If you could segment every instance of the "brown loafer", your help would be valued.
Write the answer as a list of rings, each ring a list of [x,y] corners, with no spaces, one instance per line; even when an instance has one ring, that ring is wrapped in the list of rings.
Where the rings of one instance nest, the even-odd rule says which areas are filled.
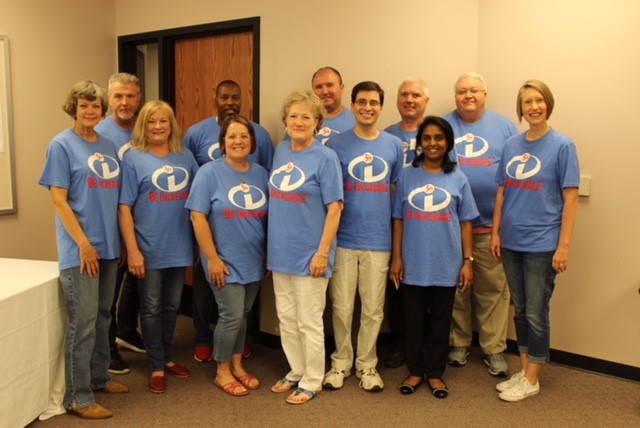
[[[121,394],[129,392],[129,388],[125,385],[118,382],[112,382],[100,390],[101,391],[108,394]]]
[[[104,419],[112,417],[113,415],[109,410],[102,406],[96,403],[85,407],[80,408],[74,407],[67,409],[68,413],[76,415],[83,419],[88,419],[93,420],[100,419]]]
[[[166,365],[165,368],[165,372],[179,378],[186,378],[190,376],[192,371],[188,368],[179,364],[175,363],[171,366]]]
[[[165,391],[166,387],[166,377],[164,376],[152,376],[149,380],[149,385],[151,392],[156,393],[162,393]]]

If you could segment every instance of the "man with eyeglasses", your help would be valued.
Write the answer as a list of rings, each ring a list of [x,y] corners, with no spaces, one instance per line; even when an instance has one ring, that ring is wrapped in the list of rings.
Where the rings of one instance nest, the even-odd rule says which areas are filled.
[[[383,318],[383,310],[391,247],[391,195],[403,166],[402,142],[398,138],[376,127],[383,108],[384,92],[376,82],[367,81],[356,84],[351,93],[352,108],[356,123],[354,128],[331,137],[326,145],[336,151],[342,167],[344,190],[344,206],[340,227],[338,231],[334,274],[329,284],[329,293],[332,304],[332,320],[336,348],[331,357],[331,368],[325,375],[323,386],[328,389],[340,389],[346,377],[350,376],[354,361],[351,330],[356,291],[359,295],[361,303],[360,327],[358,333],[355,363],[356,375],[360,380],[359,387],[370,392],[381,391],[385,386],[376,368],[378,361],[376,347],[377,338]]]
[[[314,92],[322,101],[327,112],[327,116],[324,121],[323,126],[318,132],[318,136],[321,140],[323,144],[333,135],[352,129],[355,125],[355,120],[353,112],[349,109],[343,106],[342,101],[344,86],[340,72],[332,66],[326,66],[317,70],[312,77],[312,88]]]
[[[216,86],[214,102],[218,116],[208,118],[191,126],[184,137],[184,146],[191,150],[200,166],[222,156],[219,146],[219,136],[222,124],[227,117],[240,114],[241,106],[241,89],[239,84],[232,80],[223,80]],[[194,359],[199,362],[207,362],[213,359],[213,333],[209,327],[210,323],[215,322],[216,310],[213,293],[205,278],[202,265],[198,264],[194,269],[193,288],[193,314],[194,326],[196,331]],[[272,140],[266,129],[251,120],[256,136],[256,151],[249,156],[250,160],[259,164],[270,172],[273,156],[274,148]],[[251,349],[246,345],[243,357],[248,357]]]
[[[480,215],[473,223],[474,247],[473,256],[474,282],[470,292],[456,293],[450,341],[452,348],[448,357],[448,363],[454,366],[465,366],[472,341],[472,316],[477,326],[480,346],[484,355],[483,360],[492,376],[504,377],[508,375],[508,366],[502,354],[505,349],[510,296],[503,267],[490,256],[490,240],[497,187],[495,176],[505,141],[519,132],[513,122],[501,115],[485,109],[487,94],[485,79],[475,71],[461,74],[454,85],[456,109],[444,117],[453,127],[455,138],[455,154],[458,165],[468,178]]]
[[[416,156],[416,134],[419,126],[422,122],[429,102],[428,87],[423,79],[411,76],[403,80],[398,89],[397,98],[397,107],[401,120],[385,129],[385,131],[400,138],[403,144],[404,162],[404,167],[409,167]],[[402,288],[396,289],[394,284],[388,281],[387,288],[387,311],[388,321],[394,343],[394,348],[390,355],[384,360],[384,366],[388,368],[398,368],[405,364],[404,341],[404,307],[402,293]]]

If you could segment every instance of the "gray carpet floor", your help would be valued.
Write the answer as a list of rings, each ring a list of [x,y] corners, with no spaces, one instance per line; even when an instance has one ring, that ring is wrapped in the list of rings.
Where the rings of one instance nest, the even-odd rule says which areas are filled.
[[[272,393],[268,387],[287,372],[287,362],[281,350],[254,344],[252,356],[246,362],[246,368],[263,382],[262,388],[245,397],[229,397],[212,384],[215,368],[214,363],[198,363],[193,358],[193,326],[190,318],[179,316],[176,332],[175,360],[190,367],[194,371],[189,379],[168,378],[167,391],[163,394],[152,394],[147,387],[148,365],[146,356],[128,351],[120,352],[132,368],[131,374],[114,376],[115,380],[127,384],[131,389],[130,393],[117,396],[97,393],[97,401],[115,413],[113,418],[101,421],[84,421],[73,415],[61,415],[45,421],[34,421],[29,428],[44,428],[86,426],[115,427],[393,427],[429,427],[433,426],[462,427],[640,427],[640,384],[552,364],[543,369],[540,394],[518,403],[506,403],[498,399],[495,384],[499,381],[487,372],[479,349],[473,348],[468,364],[462,368],[448,368],[444,377],[450,389],[449,398],[437,400],[424,385],[412,395],[404,396],[397,389],[407,373],[406,368],[386,369],[380,364],[379,371],[385,383],[384,392],[368,393],[360,389],[355,375],[346,379],[344,388],[337,391],[324,391],[307,404],[296,406],[285,403],[286,395]],[[518,368],[518,357],[511,355],[506,357],[513,371]],[[384,347],[379,350],[381,361],[389,350]]]

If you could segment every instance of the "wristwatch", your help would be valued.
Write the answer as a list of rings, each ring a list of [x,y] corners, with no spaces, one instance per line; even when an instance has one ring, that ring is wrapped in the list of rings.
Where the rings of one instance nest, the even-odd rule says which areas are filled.
[[[467,256],[469,257],[464,257],[463,259],[464,261],[468,260],[468,261],[472,262],[474,261],[474,257],[472,256]]]

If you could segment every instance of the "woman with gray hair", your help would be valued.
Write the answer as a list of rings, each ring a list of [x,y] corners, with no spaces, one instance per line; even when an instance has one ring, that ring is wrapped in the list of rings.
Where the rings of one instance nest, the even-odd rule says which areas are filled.
[[[107,103],[105,90],[91,80],[84,80],[73,86],[62,109],[74,119],[74,125],[53,138],[48,148],[46,164],[39,183],[49,189],[55,210],[57,242],[60,268],[60,282],[68,309],[68,322],[66,331],[65,370],[66,389],[63,404],[68,411],[85,419],[103,419],[113,416],[110,411],[95,402],[94,390],[115,394],[128,392],[127,386],[112,381],[108,373],[110,358],[108,332],[111,318],[110,309],[114,296],[115,279],[120,249],[117,214],[120,177],[120,168],[114,144],[96,132],[95,127],[106,113]]]

